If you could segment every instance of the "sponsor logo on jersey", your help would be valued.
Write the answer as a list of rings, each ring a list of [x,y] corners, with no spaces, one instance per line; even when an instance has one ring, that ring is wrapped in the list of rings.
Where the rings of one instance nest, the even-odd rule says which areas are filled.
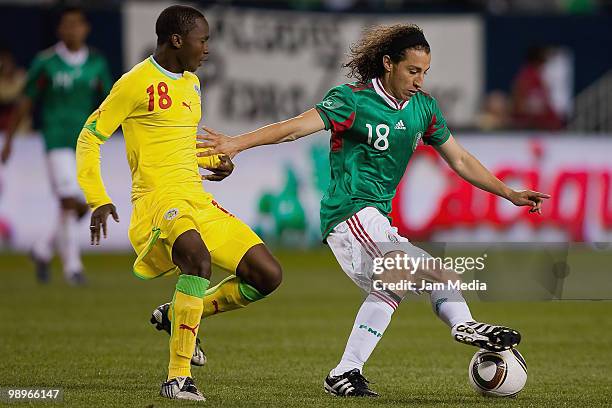
[[[396,130],[406,130],[406,128],[404,124],[403,120],[400,119],[396,124],[394,128]]]
[[[169,221],[175,218],[178,214],[179,210],[176,208],[172,208],[165,213],[164,218]]]
[[[191,102],[188,103],[184,101],[182,103],[183,106],[187,107],[190,111],[191,112],[192,112],[191,103]]]

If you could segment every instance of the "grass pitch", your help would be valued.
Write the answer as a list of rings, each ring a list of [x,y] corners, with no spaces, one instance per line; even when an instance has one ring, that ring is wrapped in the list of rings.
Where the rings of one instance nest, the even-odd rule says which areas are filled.
[[[365,374],[382,397],[373,400],[341,399],[326,395],[321,388],[326,373],[338,362],[362,297],[361,293],[340,270],[328,249],[311,252],[278,252],[285,274],[284,283],[273,296],[247,308],[204,320],[200,332],[209,360],[207,366],[193,370],[198,385],[206,396],[208,406],[248,407],[256,406],[315,407],[485,406],[542,407],[610,406],[612,365],[612,302],[471,303],[473,313],[479,320],[504,323],[520,329],[524,339],[520,349],[528,362],[529,378],[525,390],[515,399],[490,399],[475,395],[468,382],[467,365],[475,349],[453,342],[446,327],[432,314],[428,301],[403,303],[365,369]],[[55,405],[75,407],[148,407],[189,406],[198,404],[164,400],[158,396],[159,386],[166,374],[168,335],[155,330],[148,322],[151,310],[172,297],[175,279],[165,278],[149,282],[140,281],[131,274],[132,255],[89,255],[85,259],[89,281],[87,288],[72,288],[63,283],[56,265],[51,285],[41,286],[35,282],[31,266],[25,256],[2,254],[0,258],[0,304],[2,320],[0,331],[0,387],[58,387],[64,389],[64,401]],[[215,281],[225,276],[217,271]],[[31,405],[42,406],[50,403],[36,402]]]

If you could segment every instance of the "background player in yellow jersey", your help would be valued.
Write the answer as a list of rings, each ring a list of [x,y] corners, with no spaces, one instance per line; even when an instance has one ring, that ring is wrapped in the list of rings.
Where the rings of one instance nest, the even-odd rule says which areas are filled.
[[[201,115],[200,81],[193,73],[205,59],[208,53],[209,26],[203,15],[195,9],[187,6],[171,6],[163,11],[156,22],[157,48],[154,55],[138,64],[116,82],[107,98],[89,118],[80,134],[77,147],[78,180],[93,211],[91,218],[91,244],[99,244],[101,232],[106,237],[106,222],[109,215],[119,222],[116,209],[104,188],[99,167],[100,146],[121,125],[123,130],[128,160],[132,175],[132,213],[129,230],[129,238],[138,256],[133,266],[134,274],[143,279],[150,279],[164,275],[179,273],[172,304],[160,306],[154,313],[161,327],[171,332],[168,376],[161,388],[161,395],[168,398],[205,400],[193,382],[190,366],[201,317],[242,307],[269,294],[281,283],[281,267],[256,234],[244,223],[220,207],[202,187],[198,166],[213,169],[214,174],[208,179],[220,179],[231,172],[231,163],[227,157],[216,156],[199,162],[196,156],[196,131]],[[212,263],[235,273],[207,292]]]

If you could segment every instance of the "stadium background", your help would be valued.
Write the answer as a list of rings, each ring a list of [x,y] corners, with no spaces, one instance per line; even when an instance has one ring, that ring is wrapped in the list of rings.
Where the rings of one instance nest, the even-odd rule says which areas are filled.
[[[600,289],[592,298],[611,299],[609,243],[612,237],[612,52],[612,4],[605,1],[399,1],[285,1],[200,2],[211,24],[211,60],[197,72],[203,82],[203,123],[231,135],[295,115],[317,103],[328,89],[347,80],[339,67],[349,46],[367,25],[410,21],[421,25],[432,47],[432,66],[425,88],[439,100],[453,134],[488,167],[511,184],[532,187],[554,195],[537,219],[476,191],[453,176],[432,150],[421,146],[401,185],[393,207],[395,223],[408,238],[444,242],[529,242],[536,252],[542,242],[585,242],[576,252],[582,269],[572,271],[579,280],[582,270],[599,273],[585,291]],[[143,284],[130,275],[133,257],[127,238],[130,180],[120,132],[102,148],[103,177],[121,217],[121,224],[110,223],[108,239],[99,247],[90,248],[86,219],[82,223],[82,248],[91,253],[84,258],[90,285],[79,289],[63,284],[57,264],[51,286],[38,287],[26,256],[33,239],[50,225],[57,209],[48,183],[41,141],[34,130],[17,138],[12,160],[0,170],[0,304],[5,321],[0,332],[2,356],[0,386],[62,386],[67,405],[136,406],[162,402],[154,398],[166,358],[165,339],[146,325],[148,312],[171,294],[172,279]],[[233,176],[218,184],[206,183],[220,203],[258,230],[271,244],[283,264],[286,278],[279,292],[260,305],[206,322],[202,328],[211,363],[200,375],[212,406],[343,404],[321,396],[320,381],[340,354],[361,295],[346,279],[318,238],[318,202],[328,178],[326,156],[329,135],[322,133],[297,143],[257,149],[239,155]],[[520,327],[527,340],[521,349],[532,369],[520,406],[605,405],[610,394],[610,302],[513,302],[475,302],[476,316]],[[475,397],[467,385],[466,366],[473,351],[451,343],[444,327],[433,319],[423,302],[405,304],[375,353],[366,375],[374,377],[387,405],[498,405]],[[93,28],[88,43],[105,53],[115,78],[152,52],[154,45],[154,20],[168,2],[83,2]],[[508,96],[528,50],[537,45],[555,49],[556,63],[547,79],[564,126],[554,130],[487,125],[488,99],[500,91]],[[0,6],[0,44],[11,51],[19,65],[27,68],[36,52],[54,43],[54,14],[63,3],[44,1],[1,1]],[[535,265],[517,261],[525,253],[508,248],[508,271]]]

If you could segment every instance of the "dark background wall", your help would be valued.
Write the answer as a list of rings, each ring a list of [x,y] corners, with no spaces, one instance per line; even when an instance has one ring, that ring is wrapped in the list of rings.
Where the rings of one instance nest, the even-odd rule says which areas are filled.
[[[485,90],[490,91],[496,89],[509,90],[513,79],[522,63],[527,49],[534,45],[566,46],[573,50],[575,59],[575,91],[579,92],[606,72],[612,68],[612,16],[557,16],[537,17],[524,16],[482,16],[485,20]],[[0,6],[2,21],[0,25],[0,45],[9,48],[15,54],[20,65],[28,67],[36,53],[56,42],[55,30],[58,9],[45,7]],[[90,45],[100,50],[107,57],[114,77],[118,78],[123,71],[122,56],[123,49],[121,13],[118,7],[88,10],[87,15],[93,27],[88,41]]]
[[[575,93],[579,92],[612,68],[612,16],[556,16],[546,17],[516,16],[493,17],[489,15],[486,19],[485,53],[486,91],[497,89],[508,90],[512,81],[523,61],[526,51],[530,46],[539,45],[565,46],[573,50],[575,61]]]
[[[24,67],[28,67],[36,53],[56,43],[57,39],[55,32],[58,18],[58,9],[41,7],[0,6],[1,23],[0,28],[0,45],[11,50],[16,57],[19,64]],[[122,32],[121,15],[119,9],[101,9],[99,10],[88,10],[86,13],[92,27],[88,43],[103,53],[107,58],[113,75],[116,79],[122,72]]]

